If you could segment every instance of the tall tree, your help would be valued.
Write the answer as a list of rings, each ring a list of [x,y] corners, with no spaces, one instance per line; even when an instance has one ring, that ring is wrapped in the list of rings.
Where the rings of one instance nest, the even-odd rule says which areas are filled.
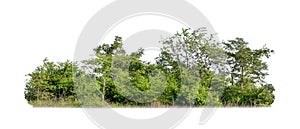
[[[232,85],[236,84],[240,86],[240,88],[243,88],[243,84],[244,85],[249,82],[261,84],[264,83],[264,79],[267,74],[268,76],[267,69],[268,71],[267,63],[263,61],[263,57],[269,58],[271,53],[275,52],[265,46],[263,46],[263,48],[253,50],[247,46],[249,42],[245,42],[242,38],[237,38],[234,40],[229,40],[229,42],[223,42],[226,53],[228,57],[227,61],[229,66],[230,66],[230,71],[231,81]]]
[[[183,29],[182,32],[178,33],[171,37],[163,41],[164,49],[163,47],[161,55],[156,63],[162,67],[169,67],[177,69],[180,69],[180,81],[178,81],[182,87],[180,88],[186,89],[190,95],[179,94],[186,97],[180,97],[186,99],[182,99],[190,102],[194,101],[190,98],[194,98],[197,104],[203,105],[206,103],[202,101],[205,100],[207,92],[211,89],[213,79],[217,72],[220,73],[225,56],[222,55],[223,52],[219,44],[214,39],[213,35],[208,35],[205,28],[201,28],[196,30],[187,29]],[[197,94],[191,92],[193,91],[198,92]],[[194,90],[196,86],[199,90]],[[172,65],[176,64],[176,67],[172,66]],[[171,63],[175,61],[177,63]]]
[[[101,95],[101,100],[104,101],[107,99],[108,100],[112,100],[114,96],[108,96],[105,94],[115,94],[113,93],[106,93],[108,92],[112,92],[114,87],[112,76],[112,68],[111,70],[113,60],[113,56],[115,56],[119,54],[123,54],[125,52],[122,47],[122,38],[117,36],[116,35],[114,43],[112,44],[104,44],[97,46],[94,50],[95,54],[95,58],[93,58],[89,60],[84,61],[84,63],[90,67],[93,71],[92,73],[95,77],[97,81]]]
[[[268,68],[267,63],[263,61],[263,58],[269,58],[271,53],[275,52],[265,46],[259,49],[252,49],[248,47],[248,43],[241,38],[237,38],[234,40],[229,40],[228,42],[224,42],[224,48],[228,57],[227,60],[229,67],[230,74],[229,78],[231,85],[225,88],[222,98],[224,105],[243,106],[268,106],[273,103],[275,98],[273,92],[275,90],[271,83],[270,85],[264,81],[265,77],[269,74],[267,72]]]
[[[168,51],[169,50],[162,50],[159,56],[159,57],[156,58],[156,63],[157,67],[163,71],[167,77],[166,76],[167,85],[164,92],[160,97],[160,101],[166,104],[173,105],[174,107],[175,103],[176,98],[177,99],[179,91],[181,87],[181,78],[180,69],[177,61],[171,55]]]

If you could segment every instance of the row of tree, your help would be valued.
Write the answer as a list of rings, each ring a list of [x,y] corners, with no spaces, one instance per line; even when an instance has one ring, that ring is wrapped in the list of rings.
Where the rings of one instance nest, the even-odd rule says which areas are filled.
[[[70,61],[55,63],[45,59],[42,65],[27,76],[31,77],[26,81],[25,98],[33,105],[49,106],[50,105],[59,106],[60,102],[69,103],[65,105],[78,106],[102,106],[106,104],[121,106],[202,106],[206,105],[211,106],[270,106],[274,101],[275,97],[273,93],[275,89],[272,85],[264,81],[267,75],[268,65],[263,59],[270,57],[270,54],[274,52],[265,46],[259,49],[252,49],[248,47],[248,43],[241,38],[220,43],[214,40],[213,35],[207,35],[205,29],[202,28],[197,30],[184,29],[179,33],[162,41],[163,47],[160,54],[155,63],[146,62],[140,59],[144,54],[144,50],[140,49],[136,52],[128,54],[124,50],[121,37],[116,37],[112,44],[104,44],[97,46],[94,50],[95,56],[90,59],[79,62],[79,65]]]

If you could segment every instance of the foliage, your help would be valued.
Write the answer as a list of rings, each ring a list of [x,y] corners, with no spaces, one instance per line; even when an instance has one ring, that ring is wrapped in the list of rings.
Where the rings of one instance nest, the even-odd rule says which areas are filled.
[[[73,85],[74,87],[73,78],[73,73],[72,69],[74,66],[74,69],[78,68],[77,66],[70,61],[54,63],[45,58],[43,61],[43,65],[36,68],[36,70],[26,76],[30,76],[30,79],[26,81],[25,95],[25,99],[29,101],[53,101],[51,100],[76,101],[77,97]]]
[[[267,84],[264,80],[266,75],[268,75],[267,70],[268,70],[267,63],[263,61],[263,57],[269,58],[270,54],[274,52],[265,46],[260,49],[255,49],[253,50],[247,46],[249,44],[241,38],[236,38],[235,40],[231,40],[227,43],[224,42],[224,48],[228,57],[227,61],[230,68],[229,80],[232,85],[225,88],[222,98],[224,105],[243,106],[268,106],[272,104],[275,98],[272,92],[275,90],[271,84]]]
[[[231,106],[267,106],[271,105],[274,101],[274,97],[275,97],[272,93],[274,90],[273,86],[269,85],[265,85],[261,87],[257,87],[250,84],[246,85],[242,90],[239,86],[234,86],[226,87],[226,88],[222,97],[223,103],[224,105]]]
[[[269,58],[274,51],[265,46],[259,49],[252,49],[248,47],[248,43],[241,38],[221,43],[217,42],[213,35],[208,35],[204,27],[196,30],[184,29],[173,36],[162,41],[163,45],[160,55],[156,58],[156,62],[153,64],[141,60],[145,50],[140,49],[136,52],[128,54],[124,51],[122,37],[116,37],[114,42],[110,44],[101,44],[94,49],[94,56],[91,58],[82,62],[80,66],[73,62],[69,61],[55,63],[50,61],[46,58],[41,66],[37,67],[33,72],[27,75],[30,77],[26,82],[25,93],[25,98],[31,104],[38,106],[106,106],[126,106],[130,107],[145,106],[158,107],[179,106],[270,106],[274,101],[275,97],[273,93],[275,90],[272,84],[265,82],[265,78],[267,75],[268,66],[264,59]]]
[[[176,104],[183,105],[191,105],[202,106],[208,104],[207,98],[209,94],[215,94],[219,93],[218,90],[223,88],[215,88],[225,86],[223,85],[219,85],[217,86],[215,82],[216,78],[222,79],[218,76],[224,68],[223,64],[224,64],[225,55],[219,43],[215,42],[213,35],[207,35],[205,28],[201,28],[196,30],[187,29],[183,29],[182,32],[178,33],[171,37],[163,41],[164,48],[163,48],[159,58],[157,58],[157,65],[170,73],[167,75],[172,75],[174,79],[172,82],[176,82],[174,87],[168,89],[170,89],[177,92],[173,92],[174,97],[171,96],[167,98],[172,98],[179,97]],[[210,101],[209,103],[211,104],[214,102]],[[172,86],[170,84],[167,88]],[[216,92],[214,93],[208,93],[210,92]],[[173,103],[174,106],[174,100]]]

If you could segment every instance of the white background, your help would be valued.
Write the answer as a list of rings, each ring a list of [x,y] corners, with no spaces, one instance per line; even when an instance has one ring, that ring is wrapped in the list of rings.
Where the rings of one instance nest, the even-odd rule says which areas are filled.
[[[0,0],[0,57],[1,55],[0,72],[1,79],[0,102],[1,106],[0,115],[1,122],[0,129],[10,128],[53,129],[79,128],[98,129],[80,109],[56,108],[33,108],[27,104],[23,94],[24,90],[25,75],[33,71],[42,61],[46,57],[54,61],[62,61],[68,59],[73,59],[74,50],[80,33],[84,26],[93,15],[103,7],[113,1],[109,0],[53,0],[49,1],[33,0],[12,0],[8,1]],[[299,39],[300,19],[299,14],[300,10],[298,0],[218,0],[187,0],[199,9],[209,20],[218,34],[220,39],[226,40],[241,37],[250,42],[253,47],[265,45],[275,50],[275,53],[269,62],[269,74],[268,81],[272,83],[276,89],[276,99],[271,108],[236,108],[218,109],[214,116],[204,125],[198,125],[201,109],[194,109],[188,117],[177,127],[178,129],[215,128],[229,128],[234,129],[241,128],[245,129],[262,128],[299,128],[299,100],[300,86],[298,82],[299,78]],[[141,110],[125,109],[138,114]],[[160,112],[150,108],[148,115],[152,112]]]

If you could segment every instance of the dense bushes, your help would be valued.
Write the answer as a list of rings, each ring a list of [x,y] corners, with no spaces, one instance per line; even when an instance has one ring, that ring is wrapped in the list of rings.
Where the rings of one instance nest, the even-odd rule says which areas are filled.
[[[274,101],[275,97],[273,93],[274,87],[263,80],[267,75],[267,64],[262,60],[266,57],[268,59],[273,51],[264,46],[262,49],[252,49],[248,47],[248,43],[241,38],[221,43],[216,42],[212,36],[207,36],[204,28],[193,31],[189,29],[183,29],[183,31],[174,35],[174,36],[162,41],[164,46],[161,50],[160,56],[156,58],[156,63],[154,64],[140,60],[145,51],[142,49],[134,53],[128,54],[124,51],[121,37],[116,37],[115,41],[111,44],[103,44],[94,49],[95,54],[94,58],[81,62],[80,68],[75,62],[68,61],[55,63],[45,59],[42,65],[38,67],[32,73],[28,74],[29,78],[26,82],[25,94],[25,98],[30,103],[36,106],[102,106],[106,103],[115,106],[159,106],[163,107],[172,105],[185,106],[270,106]]]
[[[76,93],[74,89],[73,74],[72,68],[73,69],[74,68],[75,69],[79,67],[74,66],[72,62],[70,61],[55,63],[50,61],[49,62],[47,58],[43,60],[43,65],[36,68],[36,70],[28,75],[31,79],[26,82],[25,94],[25,98],[30,102],[28,103],[42,103],[36,105],[43,105],[43,102],[54,103],[59,101],[63,101],[74,102],[77,100]]]
[[[251,85],[245,85],[247,86],[242,89],[238,86],[234,86],[226,87],[221,99],[224,105],[233,106],[267,106],[271,105],[274,101],[274,96],[272,93],[274,90],[273,86],[269,85],[261,86],[263,87],[258,87]]]

